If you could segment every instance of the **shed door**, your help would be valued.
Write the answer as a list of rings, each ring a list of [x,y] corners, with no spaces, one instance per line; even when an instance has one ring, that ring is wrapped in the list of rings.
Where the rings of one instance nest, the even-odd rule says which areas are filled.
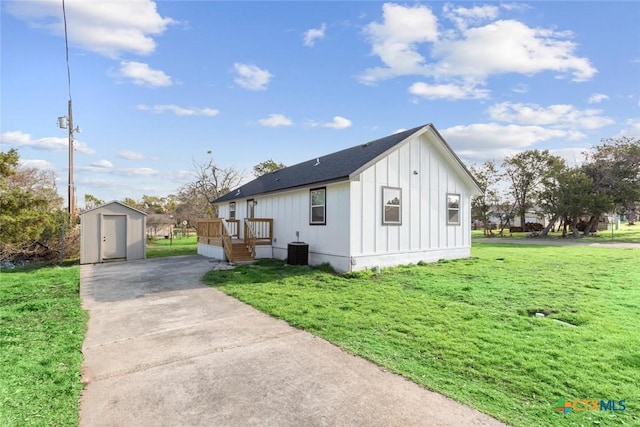
[[[102,223],[102,251],[103,259],[126,258],[126,223],[127,217],[124,215],[104,215]]]

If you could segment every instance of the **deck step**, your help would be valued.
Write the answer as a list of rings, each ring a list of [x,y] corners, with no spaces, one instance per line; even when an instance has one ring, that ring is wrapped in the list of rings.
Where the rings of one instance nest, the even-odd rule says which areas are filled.
[[[244,243],[232,243],[232,254],[234,262],[248,262],[255,261],[248,249]]]

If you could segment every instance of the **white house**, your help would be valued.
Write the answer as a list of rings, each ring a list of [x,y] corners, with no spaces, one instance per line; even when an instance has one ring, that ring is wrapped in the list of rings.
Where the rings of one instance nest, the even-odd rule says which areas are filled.
[[[470,197],[480,192],[477,182],[433,125],[428,124],[307,161],[262,176],[215,200],[224,233],[237,239],[235,246],[245,245],[251,236],[261,238],[263,246],[252,245],[252,256],[287,259],[288,243],[302,241],[308,244],[309,264],[331,263],[335,270],[342,272],[426,261],[469,257],[471,245]],[[222,246],[220,240],[199,238],[199,253],[204,255],[221,254],[213,246]],[[259,222],[272,221],[268,232],[258,230]]]

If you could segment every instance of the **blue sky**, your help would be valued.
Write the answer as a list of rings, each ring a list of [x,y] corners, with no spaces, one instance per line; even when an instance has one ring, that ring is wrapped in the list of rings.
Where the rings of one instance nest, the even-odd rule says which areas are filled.
[[[80,207],[87,192],[106,201],[176,193],[181,185],[193,179],[193,161],[207,161],[209,149],[217,165],[244,169],[249,180],[251,166],[270,158],[289,165],[427,123],[433,123],[466,164],[501,158],[529,148],[548,149],[574,163],[582,151],[609,137],[640,137],[640,2],[351,2],[91,1],[66,0],[74,123],[83,129],[76,137],[75,166],[76,195]],[[68,91],[61,1],[2,1],[1,8],[1,150],[17,147],[24,165],[55,170],[61,195],[67,192],[67,131],[57,128],[57,117],[67,114]]]

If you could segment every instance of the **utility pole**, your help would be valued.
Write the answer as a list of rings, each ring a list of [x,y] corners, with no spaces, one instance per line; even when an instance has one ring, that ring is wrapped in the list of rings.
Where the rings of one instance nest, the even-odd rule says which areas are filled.
[[[66,15],[65,0],[62,0],[62,8],[64,25],[65,47],[68,89],[69,93],[68,110],[68,117],[58,117],[58,123],[60,128],[68,129],[68,154],[69,160],[68,183],[68,211],[71,224],[75,221],[75,215],[76,211],[75,206],[74,162],[74,132],[80,133],[80,127],[74,129],[72,111],[71,82],[71,78],[69,62],[69,50],[67,28],[67,20]]]
[[[68,116],[64,116],[58,117],[58,126],[63,129],[68,129],[68,156],[69,160],[68,175],[68,207],[69,219],[73,222],[76,212],[75,201],[74,166],[74,133],[81,133],[81,130],[79,126],[73,128],[72,103],[71,98],[68,102]]]
[[[68,123],[69,135],[68,139],[69,147],[69,154],[68,189],[68,203],[69,217],[72,222],[75,218],[75,195],[74,172],[74,132],[72,110],[72,100],[69,98],[68,105]]]

